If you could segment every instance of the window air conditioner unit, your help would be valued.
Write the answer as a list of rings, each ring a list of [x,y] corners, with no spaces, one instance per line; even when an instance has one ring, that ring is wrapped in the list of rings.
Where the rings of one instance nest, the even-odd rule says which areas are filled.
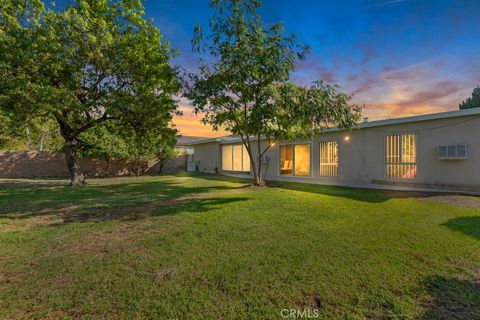
[[[441,160],[456,160],[467,159],[467,145],[465,144],[459,144],[457,145],[446,145],[438,146],[438,159]]]

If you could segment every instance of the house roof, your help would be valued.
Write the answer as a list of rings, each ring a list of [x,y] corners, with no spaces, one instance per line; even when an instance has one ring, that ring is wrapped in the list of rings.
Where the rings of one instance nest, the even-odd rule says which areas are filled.
[[[375,127],[394,125],[419,122],[423,121],[444,119],[476,115],[480,115],[480,107],[476,108],[465,109],[454,111],[430,114],[390,119],[372,121],[359,123],[351,129],[361,129]],[[214,142],[224,143],[235,142],[240,142],[241,138],[238,136],[223,136],[225,137],[209,138],[195,141],[189,144],[194,145],[207,143]],[[326,132],[339,131],[344,131],[336,127],[325,130]]]
[[[180,135],[176,137],[178,138],[177,139],[176,146],[188,146],[195,142],[202,141],[208,139],[207,137],[188,136],[184,136]]]
[[[195,141],[189,144],[190,145],[195,145],[213,142],[227,143],[230,142],[237,142],[241,141],[241,140],[240,136],[230,135],[229,136],[225,136],[213,138],[208,138],[201,140]]]

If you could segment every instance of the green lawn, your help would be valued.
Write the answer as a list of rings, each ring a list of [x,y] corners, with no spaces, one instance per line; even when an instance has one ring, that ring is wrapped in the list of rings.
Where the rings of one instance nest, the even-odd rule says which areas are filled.
[[[36,181],[18,185],[3,184],[0,189],[0,318],[115,318],[198,319],[281,319],[281,309],[318,310],[323,318],[371,319],[412,318],[480,319],[480,209],[459,205],[449,205],[420,194],[406,194],[313,185],[283,183],[259,190],[247,186],[247,182],[230,178],[199,175],[179,175],[90,181],[89,187],[72,188],[49,182],[43,186]]]

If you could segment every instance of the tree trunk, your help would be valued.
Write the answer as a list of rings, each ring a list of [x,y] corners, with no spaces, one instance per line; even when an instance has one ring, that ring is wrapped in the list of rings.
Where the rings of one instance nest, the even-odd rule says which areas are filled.
[[[254,173],[255,182],[254,183],[255,186],[264,187],[266,186],[265,182],[262,178],[259,169],[259,171]],[[260,170],[260,165],[258,167]]]
[[[255,186],[265,187],[265,182],[262,177],[261,172],[262,164],[262,160],[258,155],[257,160],[257,169],[256,173],[254,170]]]
[[[70,173],[70,178],[71,180],[70,185],[73,186],[85,185],[86,184],[84,175],[79,164],[77,154],[78,146],[79,142],[75,139],[72,139],[65,142],[65,157],[66,163]]]
[[[163,162],[159,162],[159,168],[158,173],[161,174],[162,174],[163,168],[164,166]]]
[[[258,155],[256,159],[254,159],[250,141],[247,138],[247,146],[248,144],[247,152],[249,153],[249,157],[251,162],[252,171],[254,176],[254,184],[255,186],[264,187],[265,183],[262,178],[261,173],[261,159]],[[257,153],[260,154],[260,148]]]
[[[68,169],[70,173],[70,180],[71,178],[70,186],[77,186],[86,184],[84,175],[79,164],[77,156],[77,152],[80,146],[80,142],[77,138],[78,133],[70,126],[63,116],[58,114],[55,116],[60,128],[60,132],[64,140],[65,158]]]
[[[46,132],[45,131],[45,126],[43,123],[42,126],[40,137],[39,146],[39,151],[43,152],[44,150],[44,144]]]
[[[262,176],[257,173],[260,172],[256,169],[260,166],[257,165],[257,161],[254,159],[251,144],[249,138],[247,137],[244,141],[242,137],[242,139],[249,155],[250,162],[251,166],[251,171],[253,172],[254,178],[254,185],[257,186],[265,186],[265,184],[262,179],[261,177]]]
[[[166,152],[165,151],[161,151],[157,156],[159,168],[158,173],[161,174],[162,174],[163,169],[169,157],[166,156]]]
[[[257,136],[257,160],[258,164],[256,177],[255,184],[257,186],[263,187],[265,186],[265,182],[262,178],[261,170],[262,168],[262,154],[261,145],[260,136]]]
[[[259,174],[258,176],[257,165],[256,161],[252,160],[251,162],[252,166],[252,170],[254,177],[254,185],[257,186],[264,186],[264,183],[263,183],[261,178]]]

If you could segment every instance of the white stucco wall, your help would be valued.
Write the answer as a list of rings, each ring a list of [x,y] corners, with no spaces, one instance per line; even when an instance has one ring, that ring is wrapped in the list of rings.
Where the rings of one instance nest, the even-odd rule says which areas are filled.
[[[199,145],[195,145],[194,148],[193,161],[198,167],[199,172],[211,173],[215,173],[215,168],[220,168],[221,162],[220,163],[221,156],[220,151],[220,147],[218,142],[212,142],[208,143],[204,143]]]
[[[348,131],[327,132],[317,136],[310,141],[297,141],[311,143],[311,151],[312,177],[289,177],[279,176],[279,157],[278,146],[289,142],[277,142],[266,154],[270,159],[266,178],[272,178],[295,181],[309,181],[313,180],[344,183],[353,182],[369,183],[373,180],[393,180],[385,177],[385,138],[388,134],[411,133],[417,134],[417,177],[412,180],[397,180],[416,183],[431,183],[469,185],[480,186],[480,115],[466,116],[393,125],[379,126]],[[320,141],[336,140],[339,144],[339,177],[320,177],[319,172]],[[200,171],[213,173],[215,167],[221,168],[220,144],[218,142],[195,145],[195,159],[200,160],[201,167]],[[437,156],[437,146],[452,144],[468,144],[468,160],[439,160]],[[345,141],[344,136],[350,136],[350,141]]]

